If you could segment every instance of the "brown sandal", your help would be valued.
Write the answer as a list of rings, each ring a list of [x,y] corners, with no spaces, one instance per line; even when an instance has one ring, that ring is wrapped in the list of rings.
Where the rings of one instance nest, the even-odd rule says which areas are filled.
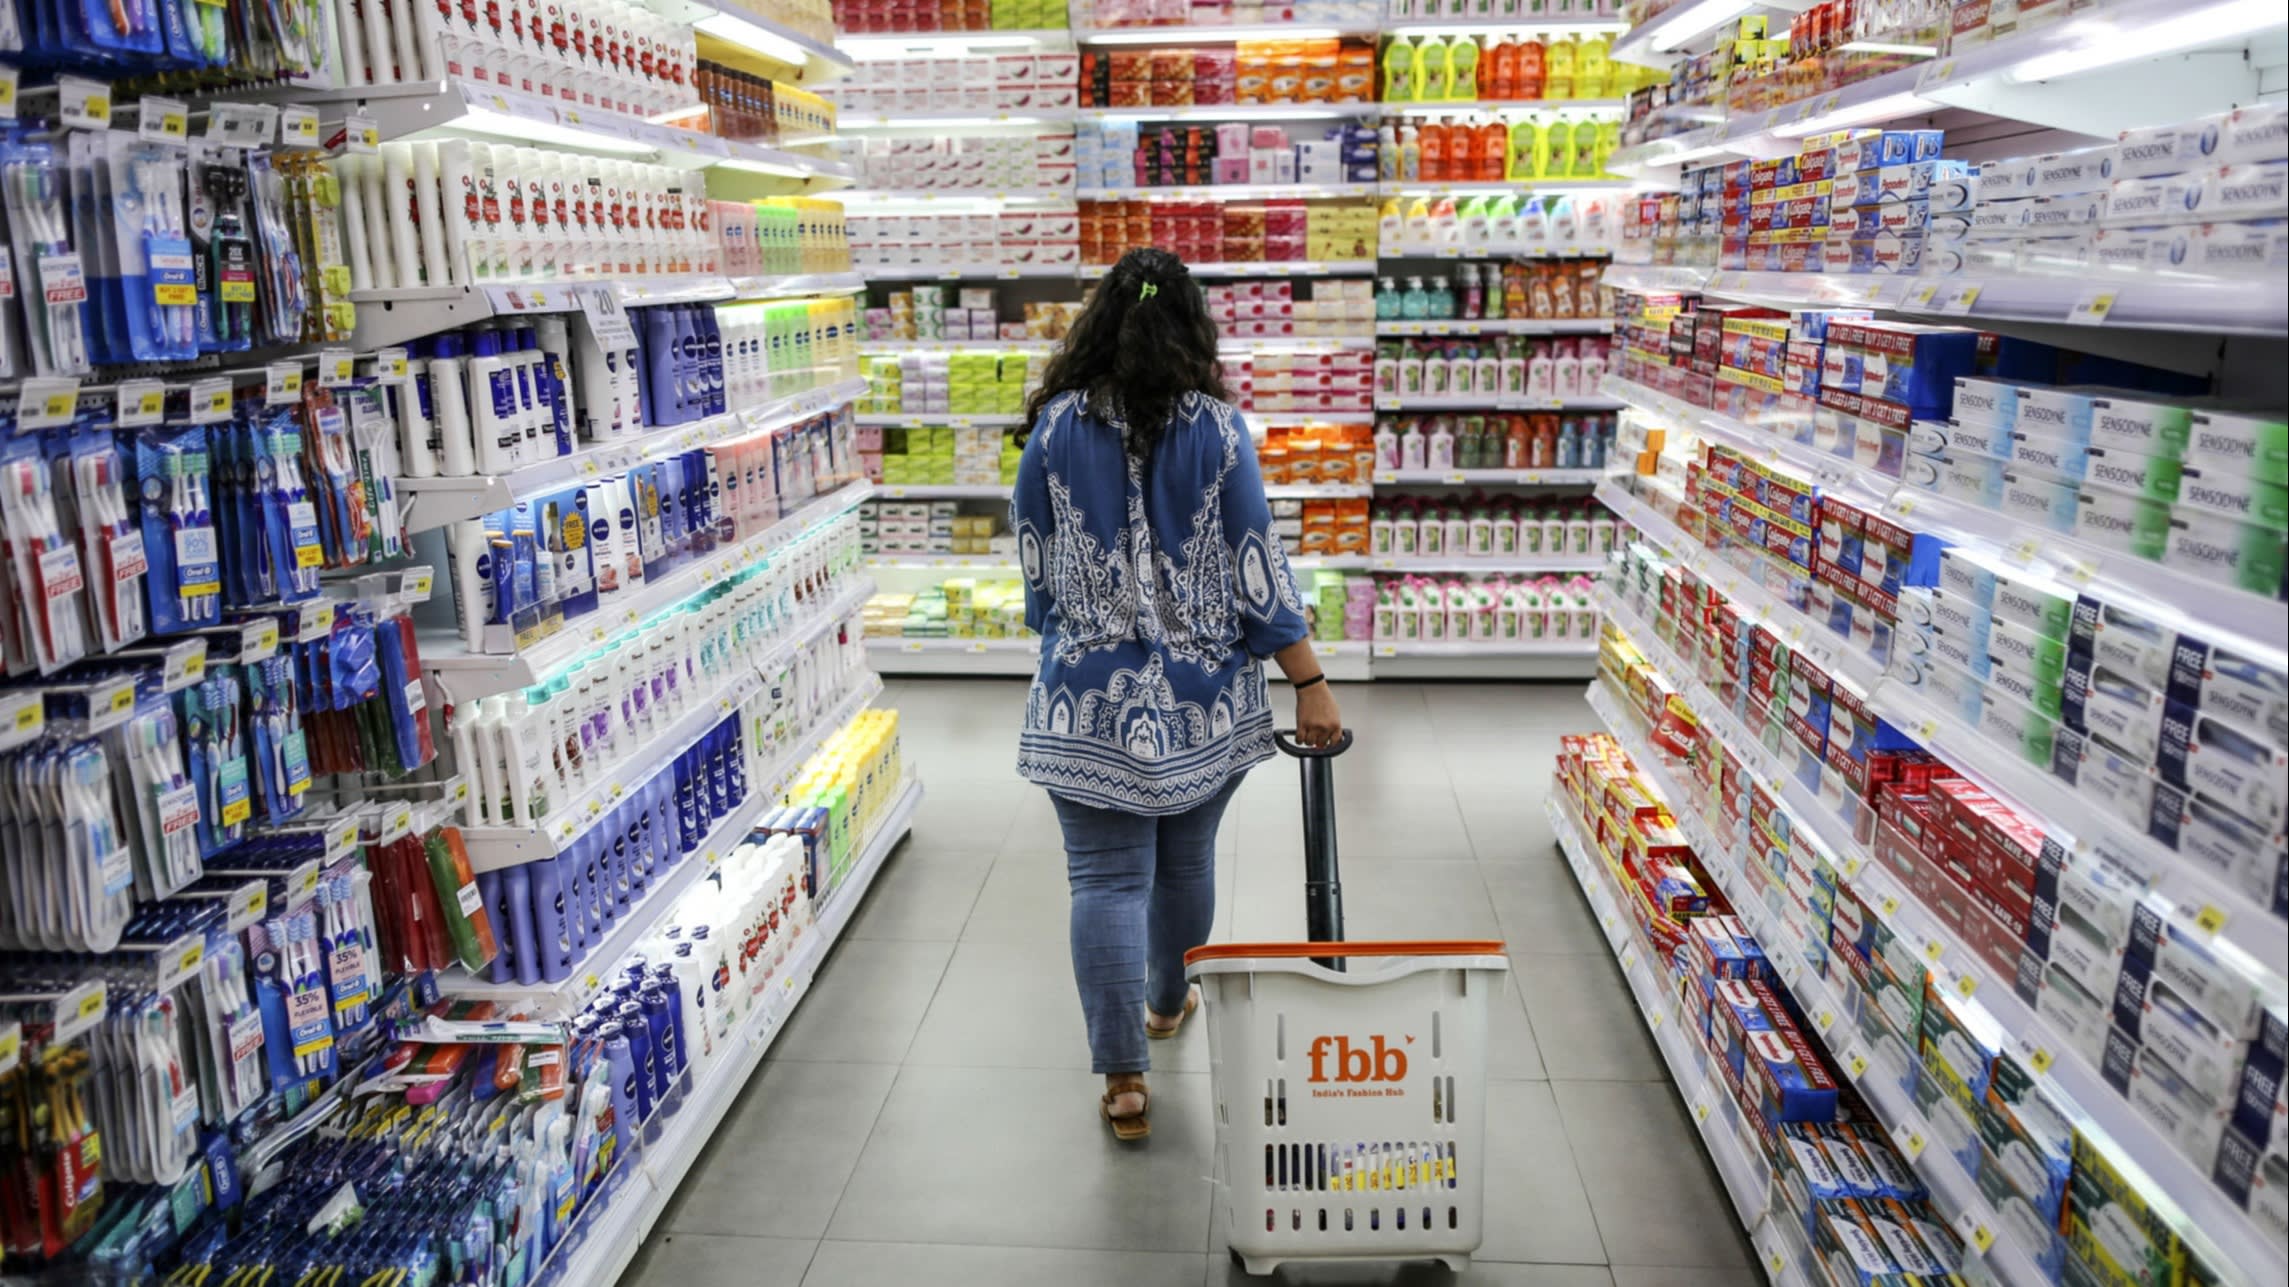
[[[1150,1092],[1143,1084],[1107,1090],[1101,1098],[1101,1115],[1111,1129],[1116,1141],[1133,1142],[1146,1138],[1150,1134],[1149,1112]],[[1117,1097],[1134,1093],[1144,1102],[1144,1108],[1132,1115],[1116,1115],[1111,1111]]]
[[[1180,1031],[1184,1022],[1198,1007],[1200,1000],[1199,990],[1196,986],[1188,989],[1185,1003],[1175,1022],[1165,1029],[1157,1028],[1152,1021],[1153,1016],[1148,1007],[1145,1031],[1149,1040],[1166,1040],[1174,1038]]]

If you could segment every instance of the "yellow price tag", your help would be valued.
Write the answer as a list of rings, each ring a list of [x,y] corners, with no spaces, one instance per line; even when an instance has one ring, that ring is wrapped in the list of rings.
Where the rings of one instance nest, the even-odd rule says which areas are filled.
[[[105,992],[100,988],[81,999],[77,1011],[78,1017],[84,1019],[89,1018],[103,1010],[106,1000]]]
[[[110,710],[115,713],[122,712],[132,709],[135,701],[135,695],[132,688],[124,688],[113,692],[110,704]]]
[[[1959,995],[1966,999],[1970,999],[1977,990],[1978,982],[1976,976],[1969,974],[1962,974],[1957,976],[1956,987]]]
[[[2196,915],[2196,925],[2205,932],[2213,935],[2221,931],[2227,923],[2227,916],[2225,912],[2213,905],[2204,905]]]
[[[37,728],[43,723],[43,709],[40,703],[36,701],[21,706],[16,713],[13,722],[13,729],[17,732],[26,732]]]
[[[226,827],[234,826],[247,820],[251,814],[251,798],[244,798],[223,805],[221,812],[222,825]]]
[[[187,972],[194,969],[203,962],[204,946],[203,942],[192,945],[183,952],[178,963],[178,970]]]
[[[43,399],[41,409],[42,416],[48,420],[70,418],[76,403],[76,394],[68,391],[49,392]]]
[[[1815,1025],[1823,1034],[1833,1027],[1836,1019],[1835,1014],[1831,1011],[1823,1009],[1815,1014]]]
[[[1695,1116],[1697,1121],[1705,1122],[1709,1113],[1709,1107],[1706,1101],[1696,1101],[1693,1106]]]
[[[1971,1242],[1979,1253],[1984,1254],[1992,1247],[1994,1240],[1994,1234],[1983,1222],[1975,1225],[1972,1233]]]
[[[207,412],[211,415],[226,417],[230,415],[233,407],[233,395],[230,387],[225,384],[209,391],[204,405]]]
[[[1881,905],[1883,916],[1888,919],[1897,913],[1899,905],[1898,898],[1887,894],[1882,900]]]
[[[2112,291],[2096,291],[2081,296],[2070,311],[2066,319],[2069,324],[2097,325],[2104,322],[2116,301],[2116,293]]]
[[[1902,1150],[1911,1162],[1919,1159],[1925,1148],[1925,1141],[1921,1133],[1910,1130],[1900,1142]]]
[[[2028,1062],[2037,1074],[2047,1073],[2054,1061],[2052,1054],[2045,1048],[2037,1046],[2030,1052]]]
[[[1925,942],[1924,952],[1928,961],[1937,962],[1940,958],[1944,949],[1942,942],[1936,939],[1930,939]]]
[[[1865,1055],[1855,1051],[1848,1060],[1848,1069],[1852,1078],[1857,1081],[1865,1075],[1868,1065]]]
[[[1784,1272],[1786,1265],[1785,1257],[1777,1249],[1768,1253],[1766,1260],[1770,1273],[1776,1277]]]
[[[164,415],[165,390],[162,386],[143,389],[138,391],[132,410],[137,417],[150,417],[155,419]]]

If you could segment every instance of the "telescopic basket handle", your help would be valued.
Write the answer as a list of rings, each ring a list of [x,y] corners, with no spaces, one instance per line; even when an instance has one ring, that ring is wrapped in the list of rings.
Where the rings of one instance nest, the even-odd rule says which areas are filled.
[[[1303,759],[1321,759],[1339,756],[1349,749],[1354,742],[1352,730],[1342,729],[1337,740],[1324,747],[1307,747],[1293,740],[1296,730],[1291,728],[1274,730],[1275,743],[1279,750],[1292,757]]]

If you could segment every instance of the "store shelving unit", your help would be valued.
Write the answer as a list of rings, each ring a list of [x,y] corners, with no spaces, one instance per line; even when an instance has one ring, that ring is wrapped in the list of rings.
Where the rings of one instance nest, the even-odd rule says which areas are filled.
[[[1610,397],[1590,395],[1571,397],[1506,397],[1493,393],[1454,395],[1379,396],[1376,400],[1377,410],[1399,413],[1449,411],[1601,411],[1617,409],[1621,404]]]
[[[703,1082],[683,1087],[680,1105],[658,1133],[616,1167],[610,1201],[591,1199],[570,1233],[541,1271],[564,1283],[609,1284],[617,1280],[663,1216],[678,1187],[806,994],[819,969],[897,844],[908,834],[924,792],[920,780],[909,780],[868,838],[857,862],[820,911],[812,929],[791,950],[774,996],[735,1035],[732,1048],[716,1056]]]
[[[1462,319],[1378,320],[1374,327],[1377,337],[1437,337],[1471,335],[1541,335],[1610,334],[1615,323],[1609,318],[1583,318],[1579,319]]]

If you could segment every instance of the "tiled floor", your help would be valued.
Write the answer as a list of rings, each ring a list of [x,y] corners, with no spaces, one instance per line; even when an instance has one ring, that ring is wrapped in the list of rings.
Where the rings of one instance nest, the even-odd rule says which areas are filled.
[[[624,1280],[628,1287],[868,1287],[880,1283],[989,1287],[1212,1287],[1219,1284],[1497,1284],[1515,1287],[1745,1287],[1762,1279],[1620,976],[1554,847],[1540,808],[1559,734],[1596,726],[1578,685],[1345,685],[1338,694],[1359,743],[1337,766],[1341,849],[1350,937],[1505,937],[1514,981],[1495,1004],[1485,1245],[1467,1276],[1386,1264],[1249,1279],[1228,1259],[1210,1182],[1212,1134],[1206,1039],[1199,1024],[1156,1055],[1154,1133],[1145,1147],[1116,1146],[1101,1125],[1065,948],[1067,904],[1059,833],[1045,796],[1012,772],[1020,681],[893,681],[883,703],[900,708],[906,751],[929,785],[913,836],[892,858],[848,934]],[[1304,927],[1297,773],[1278,759],[1255,770],[1238,795],[1221,834],[1217,939],[1300,938]]]

